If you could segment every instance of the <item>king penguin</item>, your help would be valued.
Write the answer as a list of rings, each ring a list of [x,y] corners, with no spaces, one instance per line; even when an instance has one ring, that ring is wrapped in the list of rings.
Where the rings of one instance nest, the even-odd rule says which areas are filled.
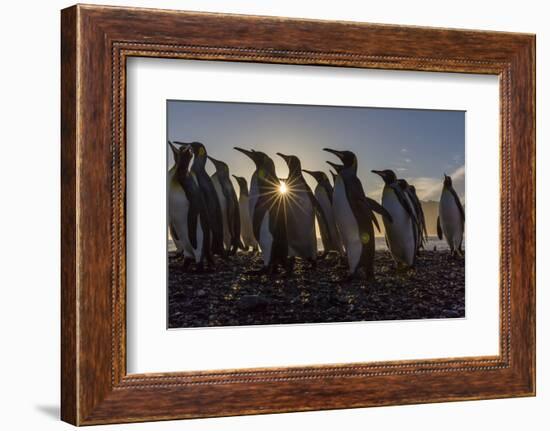
[[[258,172],[262,162],[264,161],[265,157],[269,157],[265,153],[259,152],[252,150],[246,150],[242,148],[238,147],[234,147],[234,149],[244,154],[250,158],[254,162],[255,166],[255,170],[252,175],[250,181],[249,198],[248,196],[249,206],[249,211],[251,220],[253,220],[254,211],[255,209],[257,200],[259,196],[258,176]]]
[[[289,253],[289,258],[298,257],[314,263],[317,257],[317,242],[315,224],[315,218],[317,215],[320,230],[328,230],[326,221],[321,208],[314,196],[309,186],[302,175],[301,163],[297,156],[277,153],[287,164],[289,172],[288,176],[284,182],[286,192],[282,195],[285,200],[287,229]]]
[[[239,207],[241,226],[241,235],[245,251],[250,249],[257,250],[258,244],[254,236],[252,225],[252,220],[250,216],[249,199],[249,194],[247,182],[245,178],[233,175],[239,186]]]
[[[357,156],[352,151],[340,151],[326,148],[323,150],[338,156],[343,163],[336,176],[333,197],[333,206],[335,219],[345,247],[350,277],[358,276],[360,271],[364,271],[364,275],[368,281],[374,277],[374,260],[375,250],[374,225],[379,226],[372,211],[379,213],[391,224],[392,219],[389,213],[379,204],[365,195],[363,187],[357,175]]]
[[[321,171],[311,171],[304,169],[301,170],[316,179],[317,184],[314,191],[314,195],[324,215],[328,229],[322,229],[320,224],[321,238],[323,245],[324,253],[331,251],[336,251],[343,255],[344,253],[342,242],[335,222],[332,205],[333,199],[333,188],[326,174]]]
[[[398,183],[401,189],[408,198],[413,209],[417,224],[417,253],[420,248],[424,248],[426,243],[428,239],[424,212],[420,201],[417,196],[415,187],[411,185],[404,179],[397,179]]]
[[[288,247],[284,204],[284,200],[282,196],[279,192],[280,183],[275,170],[275,166],[273,160],[264,153],[255,151],[257,159],[257,175],[258,195],[255,206],[252,219],[254,235],[258,240],[263,260],[263,269],[259,272],[266,272],[271,273],[275,271],[278,265],[287,266]]]
[[[170,232],[177,248],[184,255],[184,270],[194,260],[197,264],[197,270],[202,270],[205,259],[211,261],[208,235],[209,231],[208,222],[205,205],[199,187],[190,175],[188,169],[192,154],[190,146],[184,146],[178,149],[169,141],[174,157],[175,163],[169,174],[168,212]]]
[[[224,244],[230,255],[234,255],[242,245],[240,238],[241,232],[241,226],[238,199],[230,177],[228,165],[224,162],[208,156],[209,160],[214,164],[216,171],[211,177],[213,183],[221,206],[224,232]]]
[[[452,185],[452,181],[451,177],[444,174],[444,181],[439,204],[439,215],[437,221],[437,232],[440,240],[445,237],[451,251],[452,256],[457,254],[462,255],[462,245],[464,232],[465,218],[464,209],[457,194]]]
[[[211,233],[211,253],[226,257],[225,256],[223,237],[223,223],[220,203],[213,183],[205,168],[207,157],[207,152],[205,146],[199,142],[192,142],[188,144],[180,142],[174,142],[180,145],[190,145],[194,156],[190,171],[192,177],[197,182],[207,209],[208,221]]]
[[[416,257],[418,238],[418,224],[414,210],[410,199],[400,187],[395,173],[391,170],[372,170],[372,172],[378,175],[383,179],[385,184],[382,194],[382,206],[390,213],[393,220],[391,224],[384,222],[386,237],[386,242],[390,252],[397,264],[399,269],[403,269],[414,266]]]

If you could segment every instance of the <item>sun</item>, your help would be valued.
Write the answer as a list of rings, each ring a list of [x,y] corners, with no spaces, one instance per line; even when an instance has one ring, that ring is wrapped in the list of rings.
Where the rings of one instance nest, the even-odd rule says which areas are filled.
[[[284,195],[285,194],[289,191],[288,190],[286,183],[284,181],[280,181],[279,189],[279,193]]]

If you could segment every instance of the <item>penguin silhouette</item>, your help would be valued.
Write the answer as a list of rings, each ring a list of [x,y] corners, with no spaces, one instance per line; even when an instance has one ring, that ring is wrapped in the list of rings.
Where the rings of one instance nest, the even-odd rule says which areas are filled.
[[[410,199],[401,188],[395,174],[392,170],[372,170],[372,172],[380,176],[384,181],[384,188],[382,194],[382,205],[391,215],[393,221],[391,224],[384,221],[387,245],[392,256],[396,262],[400,270],[413,267],[415,263],[418,241],[418,223],[413,205]]]
[[[465,217],[464,209],[456,192],[453,187],[451,177],[444,174],[444,181],[439,206],[439,215],[437,221],[437,232],[440,240],[445,237],[451,251],[451,255],[454,256],[457,254],[462,255],[462,245],[464,233]]]
[[[392,220],[391,215],[378,203],[365,195],[363,187],[357,175],[358,162],[355,154],[350,151],[343,151],[325,148],[324,150],[337,156],[343,163],[342,167],[331,164],[338,172],[335,181],[333,197],[333,206],[335,219],[345,247],[350,276],[356,278],[361,270],[368,281],[374,278],[374,263],[375,247],[374,226],[379,227],[373,212],[381,214],[390,224]]]
[[[230,255],[235,254],[238,248],[242,248],[240,237],[241,233],[241,223],[240,219],[238,199],[231,180],[228,165],[224,162],[208,156],[208,159],[214,164],[216,171],[211,177],[213,183],[221,206],[224,235],[224,242],[226,250],[228,250]]]
[[[244,247],[244,250],[249,250],[251,247],[254,251],[258,248],[258,244],[254,236],[252,225],[252,220],[250,215],[249,200],[249,193],[246,178],[233,175],[239,186],[239,208],[241,224],[241,235]]]
[[[213,183],[205,168],[207,157],[206,147],[202,143],[198,142],[185,143],[183,142],[173,142],[179,145],[188,145],[191,147],[194,157],[190,170],[190,174],[197,183],[199,187],[208,212],[208,222],[211,233],[211,247],[212,253],[225,257],[225,253],[223,241],[223,223],[220,203]]]

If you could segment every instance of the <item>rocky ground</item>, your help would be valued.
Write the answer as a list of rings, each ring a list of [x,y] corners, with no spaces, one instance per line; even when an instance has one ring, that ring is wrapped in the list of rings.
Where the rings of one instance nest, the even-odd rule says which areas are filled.
[[[311,269],[309,264],[297,261],[294,274],[288,277],[283,273],[271,276],[246,274],[262,265],[260,258],[251,254],[241,253],[224,261],[219,259],[217,270],[211,273],[199,273],[183,270],[183,260],[171,252],[169,256],[169,284],[168,291],[169,328],[274,324],[392,320],[465,317],[465,283],[464,258],[451,259],[448,251],[422,251],[415,270],[402,274],[397,273],[393,260],[387,251],[376,251],[375,269],[376,279],[370,282],[358,280],[341,282],[346,275],[346,268],[340,265],[337,258],[319,261],[316,269]]]

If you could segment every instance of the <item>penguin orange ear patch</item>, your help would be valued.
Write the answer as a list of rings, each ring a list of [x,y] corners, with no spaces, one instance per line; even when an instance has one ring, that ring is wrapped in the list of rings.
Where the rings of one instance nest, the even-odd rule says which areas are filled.
[[[206,152],[204,148],[202,147],[200,147],[199,152],[199,156],[202,156],[206,155]]]

